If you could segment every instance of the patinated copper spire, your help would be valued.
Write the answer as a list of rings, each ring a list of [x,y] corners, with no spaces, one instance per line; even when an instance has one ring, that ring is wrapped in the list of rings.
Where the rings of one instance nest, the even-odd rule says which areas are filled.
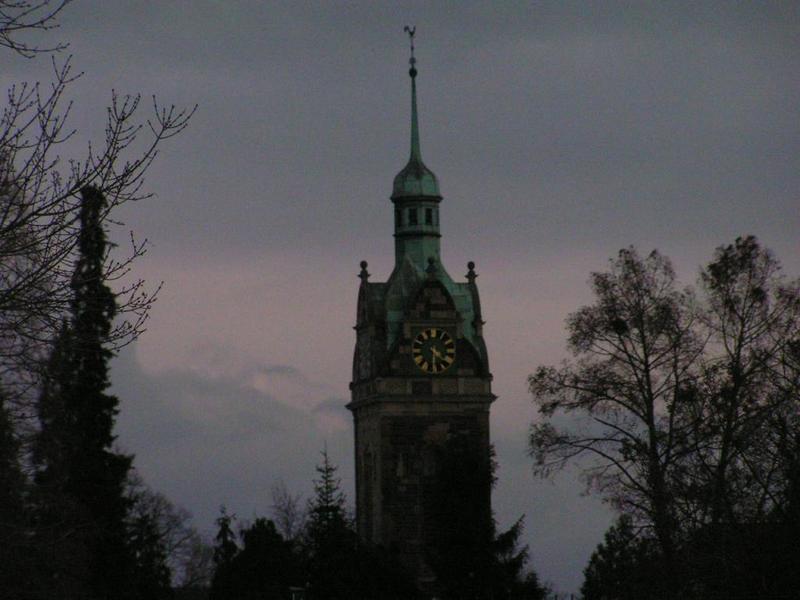
[[[392,198],[429,196],[434,197],[440,197],[438,182],[433,172],[425,166],[422,160],[418,119],[416,81],[417,72],[414,51],[414,39],[416,28],[407,26],[403,29],[409,36],[411,54],[409,61],[410,66],[409,73],[411,80],[411,144],[409,161],[402,171],[395,178]]]
[[[406,26],[404,30],[409,36],[410,45],[409,74],[411,78],[412,87],[411,124],[411,145],[410,160],[422,163],[419,132],[417,106],[416,81],[417,70],[415,66],[416,64],[416,59],[414,55],[414,35],[417,28]]]

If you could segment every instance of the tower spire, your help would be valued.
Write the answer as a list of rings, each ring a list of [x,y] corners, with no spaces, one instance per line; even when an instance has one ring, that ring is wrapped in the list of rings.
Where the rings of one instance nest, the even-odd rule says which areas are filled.
[[[421,154],[418,120],[417,105],[416,82],[417,69],[416,68],[416,59],[414,53],[414,39],[416,27],[405,26],[404,31],[409,35],[410,49],[410,57],[409,62],[410,66],[409,73],[411,80],[412,89],[411,98],[412,103],[411,110],[411,140],[410,159],[422,163]]]
[[[424,164],[421,157],[421,150],[418,117],[416,82],[417,75],[414,40],[416,27],[405,26],[404,31],[408,34],[410,46],[409,73],[411,80],[411,131],[410,156],[407,164],[401,172],[394,178],[392,200],[411,197],[430,197],[441,198],[436,177]]]

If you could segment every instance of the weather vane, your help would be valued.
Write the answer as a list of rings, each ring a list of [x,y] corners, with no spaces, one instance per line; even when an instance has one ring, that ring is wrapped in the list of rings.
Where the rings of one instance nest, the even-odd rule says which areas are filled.
[[[416,70],[415,66],[416,60],[414,56],[414,39],[416,27],[405,26],[404,31],[408,34],[410,42],[410,46],[411,56],[409,62],[411,67],[409,73],[413,79],[416,75]]]

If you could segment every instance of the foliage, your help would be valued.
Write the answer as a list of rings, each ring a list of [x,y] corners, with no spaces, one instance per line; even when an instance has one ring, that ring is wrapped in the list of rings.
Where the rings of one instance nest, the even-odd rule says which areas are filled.
[[[282,483],[273,487],[273,514],[291,517],[289,527],[284,523],[283,530],[272,520],[257,518],[251,526],[243,528],[237,537],[233,530],[233,517],[223,510],[217,521],[218,530],[214,551],[215,570],[213,575],[210,599],[215,600],[258,598],[290,598],[290,588],[304,588],[310,600],[329,599],[372,598],[379,600],[412,600],[419,596],[413,581],[394,557],[384,549],[368,546],[360,542],[346,507],[346,500],[327,451],[323,451],[321,464],[317,466],[317,478],[314,482],[315,495],[308,501],[304,519],[297,505],[299,497],[291,495]],[[297,528],[300,522],[304,524],[301,532]]]
[[[517,547],[523,525],[522,517],[506,532],[498,533],[491,511],[490,494],[495,481],[494,449],[490,447],[485,453],[470,435],[455,435],[448,440],[439,453],[433,491],[427,499],[425,510],[434,525],[429,539],[427,560],[437,579],[437,587],[442,598],[494,599],[499,600],[517,598],[536,600],[546,598],[546,589],[540,585],[534,572],[525,575],[524,570],[528,560],[528,549]]]
[[[150,541],[163,550],[163,570],[169,573],[169,582],[177,588],[207,587],[210,583],[212,554],[212,550],[192,525],[190,513],[172,502],[165,496],[147,486],[134,470],[128,476],[126,495],[131,502],[128,520],[133,531],[137,529],[137,524],[147,524],[151,530]],[[155,548],[149,552],[159,552]]]
[[[593,553],[584,572],[584,580],[581,590],[582,600],[639,600],[658,597],[658,561],[657,550],[652,541],[636,535],[631,517],[623,514],[606,533],[604,540]]]
[[[349,598],[358,587],[359,571],[354,559],[358,548],[358,539],[346,511],[345,498],[340,488],[340,481],[336,475],[336,468],[330,461],[326,449],[322,453],[323,462],[316,467],[318,477],[314,482],[315,495],[307,505],[308,521],[304,539],[310,595],[315,600]]]
[[[307,541],[312,547],[316,546],[321,547],[327,543],[329,538],[337,537],[344,531],[352,529],[347,513],[344,494],[340,488],[340,481],[336,475],[337,467],[330,462],[327,450],[323,450],[322,454],[323,462],[315,468],[319,477],[314,482],[315,497],[309,501],[307,510],[308,516],[307,532],[306,533]]]
[[[260,517],[248,528],[241,532],[242,547],[231,562],[231,578],[232,584],[228,597],[244,600],[259,600],[263,598],[290,599],[290,586],[302,586],[303,582],[298,557],[294,552],[291,542],[287,541],[278,533],[274,523]]]
[[[135,597],[162,600],[172,598],[171,573],[167,563],[169,554],[155,517],[152,513],[141,511],[131,519],[128,525],[129,540],[128,544],[133,556],[133,566],[131,580]]]
[[[368,546],[360,541],[346,507],[346,499],[340,488],[340,482],[336,474],[336,468],[331,462],[325,449],[322,453],[322,463],[316,467],[318,478],[314,481],[315,495],[309,502],[307,510],[308,520],[301,550],[305,558],[305,572],[311,600],[342,600],[350,598],[374,598],[384,600],[412,600],[419,594],[409,575],[385,549]]]
[[[19,462],[19,446],[5,401],[0,388],[0,564],[12,568],[0,568],[0,588],[9,594],[21,597],[29,579],[30,573],[30,550],[23,534],[26,529],[27,511],[24,498],[27,485]]]
[[[530,378],[530,387],[543,418],[531,427],[530,446],[537,472],[545,476],[580,456],[588,482],[658,545],[664,594],[716,592],[692,574],[691,549],[704,552],[710,572],[723,574],[741,570],[745,536],[730,533],[766,523],[785,510],[789,485],[780,444],[800,413],[800,379],[796,349],[800,335],[800,284],[784,280],[778,261],[751,236],[717,249],[712,261],[701,271],[699,298],[690,290],[678,290],[670,261],[655,251],[643,259],[633,248],[622,250],[607,272],[591,275],[595,301],[568,318],[569,346],[576,360],[559,367],[540,367]]]
[[[271,511],[272,519],[279,533],[286,539],[293,542],[297,541],[307,525],[307,514],[302,505],[302,496],[298,494],[292,494],[287,488],[284,482],[280,480],[271,487],[272,504]]]
[[[691,328],[696,320],[690,309],[694,302],[690,293],[676,291],[672,267],[667,259],[654,251],[644,260],[632,249],[622,250],[608,273],[594,273],[591,278],[597,302],[569,316],[568,323],[570,349],[579,357],[578,363],[560,368],[540,367],[530,379],[530,387],[545,419],[532,427],[530,445],[539,474],[548,474],[579,454],[591,454],[594,459],[585,472],[589,481],[623,511],[635,514],[652,526],[664,550],[669,580],[674,580],[675,532],[676,517],[669,484],[681,453],[674,446],[687,437],[686,428],[691,421],[686,415],[698,342]],[[557,430],[550,419],[558,411],[586,415],[590,419],[586,428],[571,431]]]
[[[223,505],[220,510],[220,516],[216,519],[217,529],[213,554],[214,569],[209,596],[210,600],[227,600],[231,595],[234,588],[233,571],[233,562],[239,551],[239,547],[236,542],[236,536],[231,525],[235,519],[235,515],[229,515]]]
[[[228,515],[224,508],[217,520],[218,530],[214,552],[215,571],[212,580],[210,595],[211,600],[245,600],[265,598],[290,599],[290,586],[302,587],[305,582],[301,565],[301,559],[292,541],[286,540],[278,531],[273,521],[258,517],[251,526],[242,529],[239,534],[242,543],[241,548],[237,543],[232,524],[235,517]]]
[[[440,450],[432,492],[426,500],[425,513],[433,527],[429,532],[427,561],[435,574],[444,598],[475,598],[492,579],[490,573],[492,566],[492,543],[494,528],[490,505],[490,494],[494,479],[493,454],[480,452],[481,445],[473,443],[473,438],[466,435],[452,437]]]
[[[496,533],[492,546],[493,578],[494,582],[490,598],[500,600],[545,600],[550,592],[549,588],[540,581],[535,571],[526,569],[529,559],[528,546],[519,547],[519,541],[523,531],[524,517],[520,517],[507,531]]]
[[[106,254],[106,242],[101,217],[105,207],[105,198],[97,189],[87,188],[82,191],[78,257],[71,282],[72,297],[70,319],[64,325],[51,365],[53,372],[44,374],[47,384],[39,402],[40,428],[35,449],[37,478],[44,517],[60,529],[54,522],[67,513],[69,526],[60,535],[67,535],[85,552],[87,593],[97,598],[113,597],[128,585],[132,565],[131,557],[126,544],[126,517],[130,504],[123,491],[132,458],[113,451],[113,428],[119,400],[105,392],[108,387],[108,362],[112,355],[106,344],[115,312],[114,295],[105,283],[103,265]],[[58,567],[54,565],[54,579],[61,579]]]

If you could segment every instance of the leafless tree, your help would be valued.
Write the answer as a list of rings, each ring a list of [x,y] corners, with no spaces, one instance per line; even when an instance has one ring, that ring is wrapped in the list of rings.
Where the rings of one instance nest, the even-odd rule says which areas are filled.
[[[585,476],[616,507],[635,516],[651,527],[664,552],[670,579],[675,576],[676,530],[677,517],[670,483],[679,464],[682,442],[687,436],[685,391],[693,379],[694,363],[703,345],[692,330],[695,320],[690,293],[676,289],[674,273],[669,260],[655,251],[643,259],[632,249],[622,250],[608,272],[591,275],[596,302],[573,313],[568,319],[569,345],[578,360],[561,368],[540,367],[528,382],[544,419],[532,426],[530,446],[538,474],[547,475],[579,456],[587,457]],[[582,427],[569,429],[557,426],[556,413],[581,415]]]
[[[0,0],[0,46],[14,51],[23,56],[30,58],[38,54],[58,51],[66,48],[66,43],[42,46],[25,38],[40,32],[46,32],[58,27],[57,18],[61,12],[72,0],[40,0],[36,1],[22,0]]]
[[[194,110],[160,106],[153,97],[151,117],[142,117],[141,96],[121,96],[112,91],[106,115],[105,139],[99,144],[89,144],[83,159],[63,159],[59,153],[64,143],[76,136],[76,131],[67,127],[72,104],[64,99],[67,90],[81,77],[74,72],[69,58],[59,62],[57,52],[64,44],[44,48],[18,39],[26,32],[48,30],[57,26],[56,18],[69,1],[0,2],[0,46],[28,57],[51,52],[52,80],[46,84],[23,82],[10,87],[0,119],[0,377],[12,405],[29,400],[29,391],[35,387],[42,358],[68,307],[70,275],[74,258],[80,190],[91,184],[109,200],[104,222],[119,227],[113,216],[121,204],[150,197],[142,188],[145,173],[157,155],[160,144],[184,130]],[[117,249],[107,257],[105,279],[115,286],[120,317],[108,341],[116,349],[136,338],[144,329],[148,310],[157,296],[158,286],[149,289],[141,280],[129,277],[133,261],[147,251],[147,240],[136,240],[131,232],[128,250]]]
[[[271,495],[272,501],[270,513],[278,531],[286,540],[295,541],[302,533],[306,525],[307,515],[302,495],[291,493],[283,480],[279,480],[271,487]]]
[[[725,540],[736,540],[738,531],[758,525],[788,509],[792,486],[797,486],[798,439],[792,435],[800,421],[800,282],[784,280],[778,261],[751,236],[718,248],[713,260],[701,271],[699,299],[691,290],[678,291],[669,261],[655,251],[643,259],[632,249],[622,250],[608,272],[591,275],[596,302],[573,313],[568,320],[569,346],[576,359],[559,367],[541,367],[529,378],[530,387],[542,418],[532,425],[529,446],[538,474],[545,475],[582,456],[584,473],[608,501],[656,538],[665,561],[665,590],[677,580],[681,548],[702,538],[716,555],[714,567],[736,568],[728,557],[741,555],[740,549],[725,550]]]
[[[781,265],[768,249],[762,248],[754,237],[749,236],[717,249],[713,260],[701,273],[701,285],[707,301],[701,320],[710,340],[703,361],[702,386],[698,395],[699,415],[692,473],[707,493],[707,519],[713,527],[725,523],[761,521],[776,508],[780,508],[785,479],[781,474],[785,461],[782,452],[785,431],[794,429],[800,415],[800,352],[800,282],[787,280],[781,273]]]
[[[127,495],[132,500],[132,507],[128,518],[133,521],[141,517],[146,517],[148,521],[155,525],[159,539],[168,556],[168,565],[173,577],[173,583],[178,587],[196,587],[208,585],[213,568],[213,550],[210,545],[192,525],[192,516],[185,508],[177,506],[162,494],[149,488],[137,473],[133,472],[129,478]]]
[[[187,552],[183,556],[183,560],[177,572],[176,587],[184,589],[209,588],[215,567],[213,559],[214,550],[212,545],[198,533],[190,540]]]

